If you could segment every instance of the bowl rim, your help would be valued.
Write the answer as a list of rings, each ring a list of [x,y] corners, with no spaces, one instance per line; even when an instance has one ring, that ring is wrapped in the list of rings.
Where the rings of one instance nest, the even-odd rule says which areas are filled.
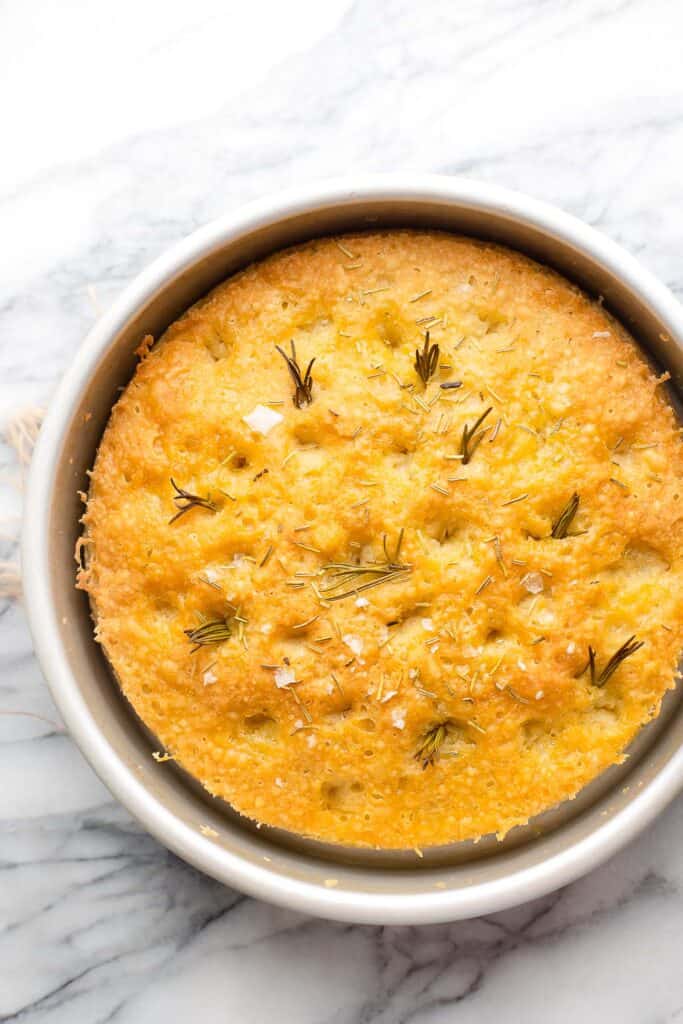
[[[683,338],[683,309],[669,289],[622,247],[582,221],[549,203],[488,183],[434,174],[389,174],[337,178],[289,190],[248,203],[198,229],[159,256],[128,285],[87,334],[52,397],[33,456],[27,486],[21,543],[25,602],[36,653],[54,700],[73,739],[108,789],[146,829],[165,846],[203,872],[250,895],[305,913],[354,923],[421,924],[456,920],[505,909],[545,894],[567,884],[603,862],[644,829],[683,787],[683,749],[679,749],[645,788],[612,817],[577,842],[540,863],[469,887],[426,893],[379,893],[329,888],[255,864],[215,844],[180,819],[157,799],[110,747],[91,713],[62,651],[61,629],[50,593],[48,526],[57,466],[67,426],[96,365],[130,317],[170,279],[229,242],[291,216],[371,200],[451,203],[525,223],[597,260],[656,313],[675,339]]]

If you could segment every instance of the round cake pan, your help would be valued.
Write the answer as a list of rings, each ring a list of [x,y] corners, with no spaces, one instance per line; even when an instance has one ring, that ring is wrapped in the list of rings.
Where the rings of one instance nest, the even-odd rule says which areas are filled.
[[[97,643],[86,597],[74,588],[74,552],[82,506],[77,492],[87,490],[87,475],[114,401],[136,368],[135,349],[147,333],[157,337],[183,311],[225,277],[274,250],[312,237],[351,230],[407,226],[447,230],[504,243],[556,268],[606,305],[633,334],[656,368],[670,371],[672,402],[683,390],[683,311],[670,292],[622,248],[579,220],[545,203],[493,186],[455,178],[410,175],[362,177],[313,185],[248,205],[190,235],[138,276],[89,333],[53,398],[34,455],[28,487],[22,544],[25,596],[37,654],[61,714],[76,743],[107,787],[160,842],[202,871],[249,894],[308,913],[351,922],[409,924],[455,920],[496,911],[549,892],[598,865],[641,831],[683,786],[683,711],[676,690],[669,695],[658,719],[642,730],[623,764],[604,773],[577,797],[511,833],[502,844],[493,839],[423,851],[367,851],[328,846],[255,826],[210,797],[171,762],[158,765],[151,755],[156,746],[121,694]]]

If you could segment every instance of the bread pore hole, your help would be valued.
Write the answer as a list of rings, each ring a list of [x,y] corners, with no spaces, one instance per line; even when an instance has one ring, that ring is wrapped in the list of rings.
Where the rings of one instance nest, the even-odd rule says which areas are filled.
[[[523,745],[527,748],[532,748],[546,744],[551,738],[547,725],[542,719],[528,719],[522,724],[521,733]]]
[[[496,644],[502,642],[505,638],[502,629],[494,627],[490,627],[484,639],[485,644]]]
[[[273,740],[277,739],[279,728],[277,721],[271,716],[266,713],[256,713],[245,717],[243,722],[245,730],[248,734],[268,740]]]
[[[393,349],[398,348],[402,345],[405,339],[405,332],[402,326],[395,317],[393,313],[385,310],[380,316],[378,324],[378,333],[381,340],[389,347]]]
[[[426,535],[436,541],[443,546],[448,545],[459,539],[462,533],[462,524],[454,520],[440,520],[433,520],[426,524],[424,531]]]
[[[318,445],[320,429],[317,422],[310,421],[297,424],[293,431],[295,441],[298,445],[305,446]]]
[[[217,362],[227,357],[229,350],[224,340],[219,336],[216,336],[204,339],[204,344],[207,351],[213,360]]]
[[[361,807],[363,802],[364,784],[358,780],[338,780],[322,782],[320,789],[320,799],[322,807],[327,810],[351,812]]]

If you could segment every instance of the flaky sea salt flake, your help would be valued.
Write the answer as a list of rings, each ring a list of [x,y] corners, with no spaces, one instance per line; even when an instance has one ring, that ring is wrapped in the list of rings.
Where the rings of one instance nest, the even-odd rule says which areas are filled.
[[[288,667],[280,667],[275,670],[274,677],[277,688],[285,688],[296,682],[296,676],[292,669]]]
[[[405,709],[401,708],[394,708],[391,713],[392,721],[394,728],[402,731],[405,727]]]
[[[243,420],[252,430],[265,436],[277,425],[284,419],[283,415],[276,411],[264,405],[257,404],[251,413],[243,417]]]
[[[543,593],[544,585],[543,576],[538,572],[529,572],[522,577],[521,584],[528,593],[535,594]]]
[[[359,636],[352,634],[345,634],[342,638],[344,644],[358,657],[363,652],[363,644],[362,640]]]

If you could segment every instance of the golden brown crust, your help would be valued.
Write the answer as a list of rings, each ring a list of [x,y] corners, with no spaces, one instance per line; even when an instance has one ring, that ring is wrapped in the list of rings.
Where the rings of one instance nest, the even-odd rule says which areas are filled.
[[[678,424],[655,377],[622,327],[565,280],[512,251],[441,233],[393,231],[319,240],[279,253],[226,282],[181,317],[147,355],[113,411],[95,462],[85,524],[90,561],[79,579],[97,610],[97,631],[128,699],[169,751],[209,789],[255,820],[332,841],[388,847],[425,846],[505,831],[568,797],[615,761],[673,684],[683,636],[682,461]],[[316,593],[324,563],[382,557],[383,534],[391,547],[405,529],[400,558],[411,571],[362,595],[322,605]],[[312,405],[295,409],[287,366],[274,348],[295,340],[302,364],[315,356]],[[599,670],[632,633],[645,643],[599,688],[581,671],[592,645]],[[184,631],[234,612],[232,639],[194,652]],[[425,389],[414,371],[415,350],[428,327],[441,349],[441,370]],[[458,460],[462,431],[491,405],[487,431],[468,465]],[[217,508],[193,508],[174,521],[172,478],[185,490],[209,498]],[[569,539],[551,539],[552,524],[576,490],[581,500]],[[268,402],[284,419],[263,437],[242,418]],[[445,721],[438,757],[423,769],[430,731]],[[278,688],[273,667],[288,662],[298,683]],[[438,383],[458,378],[462,388],[442,391]]]

